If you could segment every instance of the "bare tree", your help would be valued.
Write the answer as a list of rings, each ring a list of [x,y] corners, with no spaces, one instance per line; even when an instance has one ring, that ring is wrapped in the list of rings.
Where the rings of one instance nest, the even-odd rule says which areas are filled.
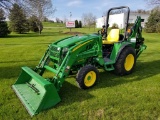
[[[0,8],[7,9],[12,5],[13,1],[11,0],[0,0]]]
[[[107,11],[104,11],[102,15],[103,20],[102,21],[103,24],[106,25],[106,23]]]
[[[160,5],[160,0],[148,0],[148,4],[151,5]]]
[[[138,13],[149,14],[150,12],[150,10],[139,9],[137,10],[131,10],[131,13]]]
[[[85,25],[89,27],[89,30],[93,24],[95,28],[96,19],[96,15],[95,17],[92,13],[85,13],[87,14],[83,14],[82,17],[83,25]]]
[[[63,19],[63,23],[65,24],[68,20],[66,16],[64,16]]]
[[[33,16],[31,15],[37,16],[37,17],[39,21],[37,22],[36,23],[39,30],[39,34],[41,34],[42,26],[41,24],[45,16],[46,17],[50,15],[53,15],[56,10],[54,7],[53,9],[52,0],[23,0],[23,6],[27,12],[29,16]]]
[[[5,11],[10,9],[14,3],[19,4],[17,5],[21,6],[21,3],[25,0],[0,0],[0,8],[4,9]]]
[[[57,17],[56,16],[56,21],[57,23],[61,23],[61,20]]]
[[[96,24],[96,16],[93,16],[93,20],[94,30],[95,32]]]
[[[84,14],[82,16],[82,22],[85,27],[87,24],[87,19],[86,21],[87,17],[87,16],[88,15]]]
[[[19,6],[19,1],[22,1],[20,0],[0,0],[0,8],[4,11],[4,15],[7,17],[9,14],[11,8],[12,8],[14,3],[18,4]]]

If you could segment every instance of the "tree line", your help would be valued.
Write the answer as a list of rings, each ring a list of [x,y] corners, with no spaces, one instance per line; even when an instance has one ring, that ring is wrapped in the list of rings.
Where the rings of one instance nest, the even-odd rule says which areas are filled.
[[[53,15],[56,10],[52,5],[52,1],[50,0],[1,0],[0,3],[0,36],[2,37],[7,35],[8,33],[9,35],[9,31],[14,32],[21,33],[19,34],[24,33],[30,31],[39,32],[40,35],[43,28],[42,21],[49,15]],[[6,22],[5,19],[5,13],[9,14],[8,15],[9,22]],[[3,28],[7,32],[1,32]],[[6,24],[9,23],[9,25]]]
[[[6,36],[11,32],[24,33],[29,31],[38,32],[39,32],[40,35],[42,30],[43,30],[43,26],[42,22],[43,20],[46,21],[48,20],[46,16],[53,15],[56,10],[53,6],[51,0],[1,0],[0,3],[0,37]],[[148,19],[148,22],[146,22],[145,27],[145,31],[148,32],[160,32],[160,9],[159,4],[160,6],[160,0],[148,0],[148,4],[156,7],[150,11],[150,15]],[[76,28],[80,28],[82,27],[82,23],[83,21],[83,26],[87,26],[89,29],[94,26],[95,29],[96,23],[96,17],[91,13],[86,13],[82,15],[82,22],[77,20],[75,20],[75,26]],[[8,16],[9,22],[6,22],[5,19],[5,13],[8,12],[9,14]],[[148,13],[149,11],[142,10],[138,10],[135,12],[142,13]],[[65,23],[65,21],[61,21],[60,19],[56,19],[57,22]]]
[[[155,7],[154,9],[152,9],[149,17],[147,22],[145,24],[145,29],[144,27],[145,32],[152,33],[156,33],[154,32],[160,33],[160,7],[159,6]]]
[[[5,20],[5,15],[3,9],[0,9],[0,35],[1,37],[5,36],[11,32],[15,32],[20,34],[25,33],[31,31],[35,32],[39,32],[41,35],[41,32],[43,28],[42,22],[38,19],[38,17],[33,15],[27,18],[26,14],[22,8],[23,7],[21,7],[17,4],[13,4],[12,10],[11,8],[9,11],[8,20],[9,18],[8,25],[7,22]]]
[[[75,28],[82,28],[82,22],[77,20],[75,20]],[[58,18],[56,18],[56,23],[61,23],[65,24],[68,20],[69,19],[65,19],[64,21]],[[53,20],[52,22],[54,22]]]
[[[0,5],[1,11],[6,11],[2,13],[5,13],[7,11],[9,14],[8,19],[9,17],[9,22],[6,22],[5,19],[4,14],[0,20],[0,24],[2,21],[3,25],[1,26],[0,27],[2,31],[2,27],[7,30],[6,31],[4,35],[1,31],[0,36],[5,36],[11,32],[22,33],[29,32],[27,31],[39,32],[40,35],[42,30],[43,30],[43,26],[42,21],[49,21],[46,16],[53,15],[56,10],[53,6],[51,0],[2,0],[1,2],[0,0]],[[87,13],[82,15],[82,19],[84,24],[82,25],[82,21],[75,20],[75,28],[80,28],[84,25],[90,28],[92,26],[94,26],[95,29],[96,17],[91,13]],[[63,21],[58,18],[56,18],[56,22],[59,23],[65,23],[65,21]],[[7,24],[7,23],[9,23],[8,27]],[[52,22],[54,22],[53,20]]]

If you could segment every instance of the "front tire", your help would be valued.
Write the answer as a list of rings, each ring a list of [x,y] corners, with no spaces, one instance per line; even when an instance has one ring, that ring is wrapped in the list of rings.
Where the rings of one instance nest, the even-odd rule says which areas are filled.
[[[90,65],[85,65],[87,66],[82,67],[79,71],[76,77],[77,82],[80,88],[82,89],[86,89],[91,87],[94,86],[96,82],[99,78],[99,72],[94,66]]]
[[[135,66],[136,62],[136,55],[135,50],[131,47],[125,47],[120,54],[114,66],[115,68],[114,72],[116,73],[114,74],[120,75],[124,75],[131,74]]]

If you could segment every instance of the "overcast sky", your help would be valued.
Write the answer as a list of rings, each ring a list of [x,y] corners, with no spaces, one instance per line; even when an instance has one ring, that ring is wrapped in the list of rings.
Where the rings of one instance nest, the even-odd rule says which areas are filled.
[[[75,20],[76,19],[80,20],[82,18],[82,14],[85,13],[90,13],[90,12],[97,17],[97,18],[102,17],[103,13],[108,10],[108,9],[112,7],[123,6],[129,6],[131,10],[144,9],[149,10],[147,9],[151,9],[147,6],[146,0],[53,0],[53,5],[57,10],[54,14],[55,19],[57,17],[63,20],[64,18],[65,17],[69,19],[70,19],[70,11],[72,15],[71,20]]]

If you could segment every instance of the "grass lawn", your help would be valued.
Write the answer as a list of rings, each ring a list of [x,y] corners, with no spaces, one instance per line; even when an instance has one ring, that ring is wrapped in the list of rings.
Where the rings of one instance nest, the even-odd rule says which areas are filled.
[[[34,120],[40,119],[44,120],[57,120],[55,119],[69,120],[73,119],[78,120],[89,120],[102,119],[107,120],[111,119],[116,120],[149,120],[160,119],[160,34],[152,34],[142,33],[145,38],[145,43],[148,47],[141,55],[137,61],[136,67],[132,75],[125,76],[121,77],[109,72],[105,72],[101,69],[100,76],[100,80],[97,85],[90,89],[86,90],[82,90],[78,88],[75,80],[75,76],[72,76],[66,79],[66,81],[60,91],[60,96],[62,100],[59,104],[52,108],[48,110],[44,111],[37,115],[32,118]],[[28,113],[17,97],[11,88],[11,85],[15,83],[21,71],[21,66],[28,66],[34,68],[38,63],[46,49],[48,45],[56,40],[63,38],[70,35],[63,33],[69,31],[69,29],[59,28],[61,29],[51,28],[44,28],[41,36],[36,33],[31,33],[19,35],[17,34],[12,34],[5,38],[0,38],[0,120],[19,120],[32,119]],[[92,28],[90,31],[86,28],[87,29],[72,29],[72,31],[84,32],[85,33],[91,33],[95,31]]]
[[[46,27],[65,27],[65,24],[59,23],[47,22],[43,22],[43,26]]]

